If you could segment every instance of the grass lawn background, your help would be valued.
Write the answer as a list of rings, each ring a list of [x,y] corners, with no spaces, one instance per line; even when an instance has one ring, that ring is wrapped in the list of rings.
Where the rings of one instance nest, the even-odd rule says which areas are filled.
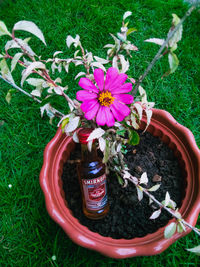
[[[78,246],[72,242],[58,225],[51,219],[46,211],[44,197],[39,185],[39,174],[43,161],[43,151],[46,145],[52,138],[56,131],[56,123],[50,125],[47,117],[41,118],[38,104],[27,97],[18,92],[13,96],[10,106],[4,98],[11,87],[0,79],[0,143],[1,147],[0,156],[0,266],[144,266],[197,266],[200,258],[184,250],[199,244],[198,237],[192,233],[177,242],[160,255],[148,257],[139,257],[121,260],[116,260],[105,257],[97,253]],[[156,0],[130,1],[124,0],[80,1],[76,0],[40,1],[11,1],[0,1],[0,20],[4,21],[10,31],[18,20],[30,20],[36,23],[43,32],[47,43],[47,48],[33,35],[30,43],[34,51],[45,58],[50,57],[55,51],[62,50],[66,56],[72,55],[74,50],[66,48],[65,39],[68,34],[74,35],[79,33],[83,46],[98,56],[105,56],[104,45],[113,41],[109,33],[116,33],[121,25],[121,19],[124,12],[128,10],[134,12],[130,20],[130,26],[136,27],[138,31],[132,35],[131,39],[140,50],[132,56],[130,74],[136,79],[141,75],[157,51],[159,46],[153,44],[143,43],[145,39],[153,37],[165,38],[171,24],[172,12],[182,17],[186,11],[188,7],[179,0],[160,1]],[[156,102],[156,107],[164,109],[170,112],[178,122],[189,128],[193,133],[198,145],[200,145],[199,123],[200,119],[199,91],[200,79],[200,30],[199,26],[200,14],[196,10],[184,24],[183,39],[179,44],[176,53],[180,61],[180,65],[175,73],[163,79],[159,79],[164,72],[168,70],[168,64],[166,58],[157,63],[142,85],[147,92],[150,100]],[[72,67],[68,75],[63,74],[64,83],[69,85],[69,93],[72,97],[79,88],[74,78],[78,71]],[[19,67],[14,76],[16,83],[20,85],[21,71]],[[6,41],[6,37],[0,37],[0,53]],[[18,32],[17,36],[31,36],[27,33]],[[52,260],[52,255],[56,255],[56,260]],[[24,88],[30,89],[25,82]],[[7,187],[12,183],[12,188]],[[65,106],[62,111],[66,111]]]

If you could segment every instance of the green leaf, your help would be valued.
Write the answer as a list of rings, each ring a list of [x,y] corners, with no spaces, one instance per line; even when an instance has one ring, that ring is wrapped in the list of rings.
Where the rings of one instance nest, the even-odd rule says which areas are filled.
[[[7,35],[12,36],[10,32],[8,31],[6,26],[4,22],[2,21],[0,21],[0,36],[5,35]]]
[[[28,21],[22,20],[24,21],[20,21],[15,24],[13,29],[14,31],[16,30],[20,30],[29,32],[33,34],[37,37],[46,45],[46,44],[43,34],[36,24],[30,21]]]
[[[103,163],[107,163],[109,158],[110,150],[109,146],[109,142],[110,141],[106,140],[106,146],[104,152],[104,154]]]
[[[122,136],[124,137],[125,135],[126,130],[124,129],[120,130],[117,130],[116,133],[117,135]]]
[[[131,33],[137,31],[137,29],[135,28],[132,28],[128,29],[128,30],[126,34],[126,36],[130,35]]]
[[[11,99],[12,97],[12,93],[15,93],[17,91],[14,89],[10,89],[7,93],[6,97],[5,98],[8,104],[10,104]]]
[[[194,253],[199,256],[200,256],[200,244],[199,246],[189,249],[186,250],[192,252]]]
[[[139,140],[140,140],[139,136],[137,132],[131,129],[128,129],[129,138],[128,143],[131,145],[135,145],[139,144]]]
[[[176,70],[179,64],[179,61],[176,55],[177,54],[175,54],[172,52],[171,51],[168,55],[168,59],[170,67],[170,73],[174,73]]]
[[[0,62],[0,72],[4,78],[11,82],[12,84],[16,84],[15,83],[13,79],[12,75],[8,67],[7,63],[5,59],[2,59]]]
[[[118,181],[120,185],[124,185],[124,181],[121,177],[120,175],[116,174],[117,176]]]
[[[65,126],[69,123],[69,118],[67,118],[63,120],[61,124],[61,128],[63,133],[64,133]]]
[[[167,226],[164,231],[164,237],[167,239],[171,238],[174,234],[176,231],[176,224],[177,223],[173,222]]]

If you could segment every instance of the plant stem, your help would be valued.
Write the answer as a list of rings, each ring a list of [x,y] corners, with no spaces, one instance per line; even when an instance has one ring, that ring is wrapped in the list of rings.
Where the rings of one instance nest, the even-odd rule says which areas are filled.
[[[192,12],[196,7],[197,6],[192,6],[185,14],[184,16],[172,31],[169,32],[167,38],[151,62],[148,66],[143,75],[141,76],[136,84],[135,88],[133,92],[133,95],[136,95],[138,89],[140,85],[149,72],[152,68],[156,62],[160,57],[162,52],[166,46],[167,46],[169,41],[177,31],[179,28],[183,23],[186,19],[186,18],[190,16]]]
[[[0,79],[1,79],[12,86],[13,87],[22,93],[36,101],[36,102],[41,103],[43,102],[34,96],[30,94],[15,84],[11,83],[11,82],[4,78],[0,75]],[[56,115],[54,116],[63,117],[64,115],[64,114],[57,110],[54,111],[56,112],[51,111]]]

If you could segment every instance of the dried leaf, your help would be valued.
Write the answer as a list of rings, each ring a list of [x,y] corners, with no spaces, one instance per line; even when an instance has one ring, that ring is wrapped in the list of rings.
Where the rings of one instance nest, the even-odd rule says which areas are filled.
[[[26,31],[31,33],[37,37],[46,45],[46,44],[43,33],[41,31],[36,24],[30,21],[27,21],[23,20],[25,21],[20,21],[15,24],[13,30],[16,31],[14,30],[19,30]]]
[[[106,146],[104,152],[104,157],[102,162],[105,163],[107,163],[109,159],[110,151],[109,143],[107,139],[106,142]]]

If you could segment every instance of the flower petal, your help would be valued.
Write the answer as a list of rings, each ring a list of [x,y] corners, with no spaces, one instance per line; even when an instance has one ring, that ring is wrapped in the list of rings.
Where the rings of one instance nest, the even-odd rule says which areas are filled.
[[[83,77],[79,80],[79,83],[78,83],[80,87],[84,88],[83,89],[98,93],[99,91],[96,87],[92,82],[90,79]]]
[[[100,106],[98,102],[94,107],[85,113],[85,117],[88,121],[89,120],[93,119],[96,115],[98,110],[99,110],[99,106]]]
[[[134,99],[132,95],[128,94],[115,94],[117,95],[113,94],[113,97],[115,97],[115,99],[125,104],[131,104],[132,103]]]
[[[100,106],[99,110],[96,117],[96,122],[97,124],[102,126],[106,124],[106,120],[105,107],[104,106]]]
[[[95,100],[84,101],[81,105],[80,107],[83,112],[86,112],[92,109],[98,102],[98,101],[94,99]]]
[[[115,94],[126,93],[132,91],[132,83],[126,83],[120,86],[116,86],[115,89],[112,89],[112,93]]]
[[[104,71],[101,69],[95,69],[94,72],[94,78],[97,83],[99,90],[102,91],[104,87]]]
[[[117,88],[121,87],[128,77],[126,74],[122,73],[120,74],[119,74],[117,78],[110,84],[109,91],[114,92],[114,89],[119,89]]]
[[[112,112],[113,115],[117,121],[123,121],[124,117],[122,113],[115,108],[116,107],[112,105],[110,108]]]
[[[76,95],[76,99],[79,101],[85,101],[97,98],[97,94],[96,93],[92,93],[85,90],[81,90],[77,92]]]
[[[110,67],[107,71],[106,75],[105,86],[105,90],[108,90],[114,81],[115,81],[119,74],[118,75],[118,70],[116,68]]]
[[[113,115],[111,112],[110,108],[109,107],[105,107],[105,111],[106,121],[106,125],[109,127],[113,126],[115,122]]]
[[[112,106],[116,107],[114,108],[118,110],[117,111],[121,113],[124,117],[124,118],[130,114],[130,110],[129,107],[128,107],[124,104],[116,100],[115,99],[112,105]]]

